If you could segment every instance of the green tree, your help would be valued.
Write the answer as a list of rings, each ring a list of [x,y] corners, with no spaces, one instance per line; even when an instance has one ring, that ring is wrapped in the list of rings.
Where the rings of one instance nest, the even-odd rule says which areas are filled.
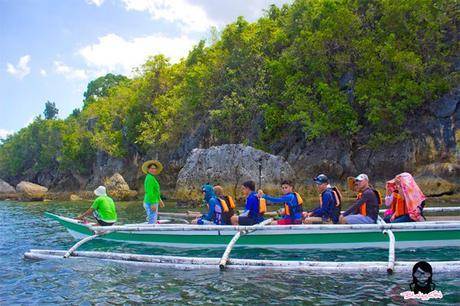
[[[84,93],[84,99],[83,103],[85,108],[89,104],[103,97],[107,97],[111,89],[116,87],[129,79],[125,76],[121,75],[116,75],[109,73],[106,75],[98,78],[92,81],[88,84],[87,89]]]
[[[47,101],[45,104],[45,109],[43,113],[46,120],[50,120],[55,119],[57,115],[59,112],[58,108],[56,106],[55,102],[53,102]]]

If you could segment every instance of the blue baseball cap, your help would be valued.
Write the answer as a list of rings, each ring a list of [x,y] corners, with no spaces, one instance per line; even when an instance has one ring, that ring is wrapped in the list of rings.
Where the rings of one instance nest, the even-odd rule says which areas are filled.
[[[313,179],[314,182],[319,185],[321,184],[328,183],[328,178],[327,176],[323,174],[320,174],[314,178]]]

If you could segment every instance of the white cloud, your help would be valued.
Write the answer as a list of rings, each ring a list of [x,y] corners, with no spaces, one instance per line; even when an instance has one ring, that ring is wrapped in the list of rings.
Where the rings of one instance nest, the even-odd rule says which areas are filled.
[[[93,4],[99,7],[100,6],[102,5],[105,0],[88,0],[86,1],[90,4]]]
[[[47,71],[45,69],[41,69],[40,72],[41,75],[43,76],[47,76]]]
[[[137,67],[145,63],[148,57],[159,54],[163,54],[171,59],[172,62],[178,62],[181,58],[186,56],[188,52],[196,42],[185,36],[174,38],[170,38],[159,35],[150,36],[135,38],[127,40],[115,34],[109,34],[99,38],[99,43],[87,46],[78,51],[86,61],[88,65],[101,70],[113,71],[117,70],[128,75],[132,70],[132,68]]]
[[[182,30],[185,32],[193,31],[198,32],[205,32],[211,27],[217,25],[207,14],[203,7],[191,4],[186,0],[121,0],[125,5],[126,10],[147,11],[153,20],[165,20],[169,22],[178,23]]]
[[[14,133],[14,132],[9,130],[3,129],[0,128],[0,139],[4,139],[5,138],[9,135]]]
[[[55,71],[59,74],[63,75],[66,79],[70,80],[75,79],[80,80],[84,80],[88,79],[88,75],[84,69],[80,69],[68,66],[63,63],[59,61],[54,61]]]
[[[30,55],[25,55],[21,57],[20,58],[17,65],[15,67],[12,63],[7,63],[7,72],[13,76],[19,79],[23,78],[30,73],[30,68],[28,65],[30,61],[31,57]]]

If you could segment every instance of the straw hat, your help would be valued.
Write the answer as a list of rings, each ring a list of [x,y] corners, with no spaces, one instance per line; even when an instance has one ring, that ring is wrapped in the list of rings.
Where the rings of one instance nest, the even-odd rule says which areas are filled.
[[[142,170],[144,174],[147,174],[148,172],[148,170],[151,165],[155,165],[157,169],[157,174],[161,173],[162,169],[163,171],[163,166],[159,161],[155,160],[151,160],[144,162],[142,166]]]
[[[354,191],[354,186],[356,179],[355,177],[348,177],[347,179],[347,183],[348,189]]]

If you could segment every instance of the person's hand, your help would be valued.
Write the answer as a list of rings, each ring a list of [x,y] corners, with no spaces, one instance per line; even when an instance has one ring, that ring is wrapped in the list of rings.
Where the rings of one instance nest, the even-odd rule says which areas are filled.
[[[259,189],[258,191],[258,195],[257,195],[260,199],[264,194],[263,190]]]
[[[393,222],[395,218],[395,214],[393,214],[390,219],[390,222]]]
[[[161,200],[160,199],[160,203],[159,203],[161,208],[164,208],[165,206],[164,202]]]

